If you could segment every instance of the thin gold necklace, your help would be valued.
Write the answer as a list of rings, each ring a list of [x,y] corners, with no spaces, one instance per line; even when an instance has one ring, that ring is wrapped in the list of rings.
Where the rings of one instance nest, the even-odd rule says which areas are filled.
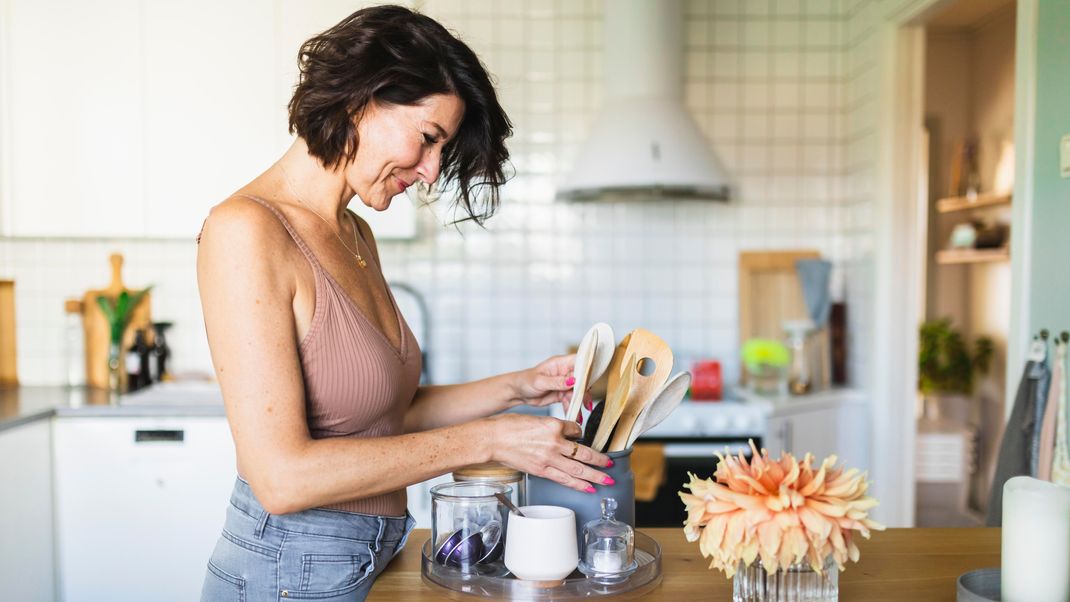
[[[367,263],[361,255],[356,251],[351,250],[338,233],[331,226],[330,222],[321,215],[309,204],[302,199],[295,191],[288,173],[286,169],[280,164],[279,166],[283,174],[288,190],[292,196],[324,222],[342,245],[350,254],[354,256],[361,268],[367,268]],[[354,228],[355,242],[359,252],[359,239],[356,235],[358,226],[347,210],[345,215],[349,216]]]

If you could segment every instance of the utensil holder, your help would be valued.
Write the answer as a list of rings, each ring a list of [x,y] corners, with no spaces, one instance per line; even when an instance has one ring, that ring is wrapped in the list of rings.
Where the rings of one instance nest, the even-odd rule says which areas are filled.
[[[611,468],[598,468],[615,480],[612,486],[595,484],[596,493],[588,493],[574,490],[547,479],[532,475],[527,475],[527,496],[529,505],[555,505],[572,509],[576,513],[577,545],[581,555],[583,551],[583,528],[586,523],[601,518],[601,500],[605,497],[613,497],[617,502],[616,519],[635,528],[635,498],[634,475],[631,469],[630,460],[632,447],[621,451],[607,453],[614,463]]]

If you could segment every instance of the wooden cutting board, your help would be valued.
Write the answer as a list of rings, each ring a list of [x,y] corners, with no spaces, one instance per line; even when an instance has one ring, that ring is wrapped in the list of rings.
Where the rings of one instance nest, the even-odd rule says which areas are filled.
[[[808,319],[809,315],[795,265],[799,259],[820,259],[820,252],[813,250],[741,252],[739,256],[739,343],[741,348],[747,340],[758,337],[784,341],[783,321],[788,320]],[[827,328],[813,334],[820,364],[811,367],[814,388],[823,388],[828,381],[828,355]],[[746,370],[741,363],[741,384],[746,382]]]
[[[14,280],[0,280],[0,386],[18,385],[17,370],[16,334]]]
[[[86,383],[89,387],[106,389],[108,385],[108,358],[110,343],[110,327],[107,319],[96,300],[98,296],[103,295],[114,302],[122,291],[126,290],[130,295],[140,289],[128,289],[123,282],[121,274],[123,259],[122,254],[112,254],[110,258],[112,270],[112,281],[106,288],[88,290],[80,300],[69,300],[66,305],[67,311],[81,314],[83,322],[85,346]],[[146,293],[132,312],[131,318],[122,338],[122,352],[120,358],[121,364],[125,359],[125,352],[133,345],[136,330],[145,329],[150,346],[154,338],[151,316],[151,293]],[[120,382],[121,390],[126,390],[126,374],[125,365],[120,366]]]

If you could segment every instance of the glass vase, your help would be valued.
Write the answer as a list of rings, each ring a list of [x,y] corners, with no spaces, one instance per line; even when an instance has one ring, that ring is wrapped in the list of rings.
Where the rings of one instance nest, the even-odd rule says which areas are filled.
[[[838,568],[830,555],[825,562],[823,574],[815,572],[807,561],[793,564],[784,569],[780,569],[769,576],[758,559],[748,566],[742,564],[733,577],[733,602],[836,602],[838,598]]]
[[[108,364],[108,400],[110,404],[117,405],[122,392],[123,382],[122,373],[119,371],[122,369],[121,354],[121,346],[119,342],[112,342],[109,347]]]

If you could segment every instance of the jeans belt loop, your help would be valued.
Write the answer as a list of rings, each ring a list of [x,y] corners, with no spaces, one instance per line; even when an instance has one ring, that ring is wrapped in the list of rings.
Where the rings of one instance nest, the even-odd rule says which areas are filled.
[[[262,539],[263,533],[265,529],[268,519],[271,515],[266,510],[262,510],[261,515],[257,522],[255,532],[255,537],[258,539]]]

